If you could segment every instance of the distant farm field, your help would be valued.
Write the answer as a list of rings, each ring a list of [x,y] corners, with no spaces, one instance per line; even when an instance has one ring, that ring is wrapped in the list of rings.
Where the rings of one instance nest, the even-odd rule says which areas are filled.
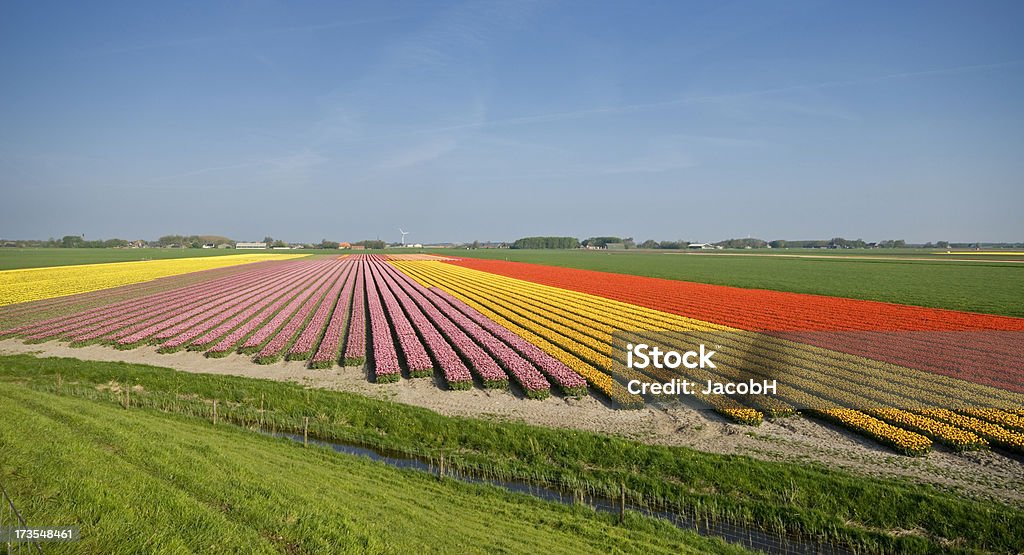
[[[94,248],[0,248],[0,271],[13,269],[49,267],[73,265],[187,258],[229,255],[251,253],[270,253],[274,251],[258,250],[210,249],[176,249],[154,248],[130,249]]]
[[[795,258],[783,256],[732,256],[721,254],[694,254],[671,252],[619,252],[571,250],[543,250],[479,249],[434,251],[438,253],[473,258],[495,259],[748,288],[805,293],[1019,317],[1024,316],[1024,264],[981,257],[976,261],[960,261],[937,256],[911,260],[906,257],[894,257],[890,260],[854,258],[837,254],[818,258]]]

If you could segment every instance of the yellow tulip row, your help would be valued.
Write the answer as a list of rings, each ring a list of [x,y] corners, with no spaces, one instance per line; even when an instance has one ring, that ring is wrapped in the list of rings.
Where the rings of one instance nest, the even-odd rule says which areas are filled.
[[[284,260],[305,255],[251,254],[230,255],[128,262],[23,269],[0,271],[0,306],[71,295],[132,284],[169,276],[269,260]]]
[[[943,422],[904,410],[889,408],[867,409],[866,413],[906,429],[916,431],[945,443],[957,451],[963,451],[981,449],[988,446],[988,442],[984,439],[973,433]]]
[[[557,358],[570,352],[586,360],[584,377],[600,390],[608,394],[607,384],[622,385],[611,378],[613,346],[610,341],[612,333],[623,329],[606,323],[609,313],[612,318],[625,316],[621,308],[633,306],[610,301],[603,312],[591,310],[575,301],[592,296],[573,292],[565,299],[548,294],[546,304],[540,305],[530,292],[534,284],[502,278],[489,281],[491,275],[446,264],[400,263],[395,264],[426,286],[439,286],[491,318],[494,313],[502,319],[497,322],[503,325],[511,319],[518,329],[527,328],[533,336],[541,335],[549,346],[553,343],[559,346],[556,351],[538,343],[537,345]],[[702,395],[698,392],[694,396],[708,404],[727,417],[740,423],[759,424],[762,420],[762,413],[729,397],[716,395]],[[651,382],[651,376],[630,371],[622,366],[613,370],[620,374],[621,382],[633,379]],[[692,379],[697,382],[716,378],[712,374],[693,372]],[[654,377],[663,381],[681,376],[663,374]],[[710,327],[694,321],[693,327],[705,329]],[[564,359],[559,358],[573,369],[578,368]],[[609,395],[618,402],[621,394]],[[554,292],[562,293],[561,289],[549,288]],[[594,298],[602,302],[606,299]],[[583,319],[586,324],[575,318]]]
[[[888,444],[899,452],[909,455],[923,455],[930,450],[932,443],[927,437],[892,425],[856,410],[839,408],[822,411],[821,415],[861,434],[872,438],[881,443]]]
[[[959,411],[966,415],[985,420],[999,425],[1011,431],[1024,432],[1024,416],[1009,412],[993,408],[969,408]]]
[[[699,339],[712,332],[717,341],[729,344],[716,355],[717,369],[714,373],[691,370],[676,372],[646,373],[663,382],[678,376],[697,381],[719,378],[738,381],[754,375],[779,380],[779,395],[743,398],[742,403],[728,397],[712,396],[702,399],[721,413],[741,421],[749,418],[736,418],[737,411],[764,412],[773,416],[792,414],[794,405],[824,415],[825,409],[860,407],[859,418],[865,422],[881,420],[889,422],[889,428],[876,428],[873,434],[886,433],[894,436],[879,439],[894,446],[913,446],[922,433],[960,450],[984,447],[985,440],[968,430],[904,409],[908,407],[947,407],[951,399],[961,399],[976,406],[991,406],[1000,403],[1020,407],[1022,395],[773,337],[733,329],[578,292],[560,289],[447,264],[429,263],[398,263],[402,269],[428,286],[438,286],[464,299],[474,299],[477,307],[493,308],[528,324],[569,353],[588,359],[590,370],[610,373],[614,346],[612,333],[627,331],[647,338],[656,332],[683,339]],[[843,416],[847,422],[854,417],[847,411]]]
[[[947,409],[931,408],[918,411],[923,415],[950,423],[960,428],[973,432],[989,441],[989,442],[1019,453],[1024,453],[1024,434],[1007,430],[1000,426],[984,420],[957,413]]]

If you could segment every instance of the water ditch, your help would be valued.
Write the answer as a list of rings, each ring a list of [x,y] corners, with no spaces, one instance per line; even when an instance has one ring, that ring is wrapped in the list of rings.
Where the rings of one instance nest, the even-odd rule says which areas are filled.
[[[669,510],[636,504],[622,498],[616,499],[590,493],[575,492],[521,481],[484,477],[445,467],[445,463],[418,458],[395,452],[381,451],[370,447],[302,437],[304,435],[282,432],[262,432],[272,436],[328,448],[339,453],[365,457],[395,468],[417,470],[439,477],[470,483],[493,485],[514,493],[526,494],[543,500],[567,505],[582,504],[605,513],[620,514],[624,511],[630,511],[650,517],[667,520],[679,528],[693,531],[703,536],[719,538],[746,548],[773,554],[798,555],[853,555],[858,551],[817,538],[810,538],[768,531],[747,524],[721,519],[713,520],[690,516]]]

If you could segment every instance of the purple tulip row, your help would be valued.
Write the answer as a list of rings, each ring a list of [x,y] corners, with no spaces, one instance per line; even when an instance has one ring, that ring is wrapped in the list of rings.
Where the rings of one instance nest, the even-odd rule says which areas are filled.
[[[366,277],[367,268],[363,263],[363,280],[366,289],[367,309],[369,314],[371,346],[373,355],[374,372],[378,383],[396,381],[401,377],[401,373],[397,353],[392,336],[391,326],[389,325],[375,279],[371,276]]]
[[[465,339],[455,343],[461,345],[468,341],[475,346],[479,344],[487,353],[477,348],[480,354],[501,364],[531,398],[542,398],[550,395],[550,383],[536,367],[503,341],[442,299],[436,297],[426,288],[407,276],[396,271],[396,278],[401,280],[409,294],[430,314],[435,314],[449,321]],[[431,307],[431,312],[425,307]]]
[[[352,300],[351,316],[348,325],[348,335],[344,349],[343,362],[344,366],[356,366],[361,365],[365,362],[366,350],[366,299],[365,272],[362,264],[358,264],[356,280]],[[338,322],[338,334],[343,324]],[[331,326],[334,326],[333,320]]]
[[[388,264],[384,266],[389,283],[397,293],[401,290],[400,298],[404,298],[411,307],[406,309],[425,315],[426,320],[421,328],[433,329],[435,326],[446,339],[437,339],[446,344],[450,342],[469,362],[472,369],[481,379],[486,387],[508,387],[508,377],[500,365],[458,326],[435,306],[425,301],[421,294],[409,287],[408,282],[409,278]]]
[[[469,318],[513,348],[531,362],[565,393],[571,395],[581,395],[586,393],[586,382],[581,376],[561,362],[555,359],[536,346],[490,319],[460,300],[438,288],[432,287],[427,290],[437,299],[446,303]]]
[[[321,344],[328,342],[326,349],[330,349],[329,345],[333,343],[334,357],[331,361],[336,360],[340,337],[340,333],[344,323],[344,315],[353,286],[352,270],[355,265],[350,263],[345,265],[343,274],[338,278],[301,334],[297,339],[288,353],[289,360],[304,360],[310,357],[318,339],[323,338]],[[337,320],[343,324],[333,333],[327,328],[328,320],[336,310],[342,310],[342,317]]]
[[[372,264],[380,286],[389,290],[403,310],[407,313],[412,326],[423,336],[424,342],[437,362],[450,389],[469,389],[472,384],[472,376],[469,369],[449,342],[435,326],[430,319],[413,301],[404,290],[400,289],[391,274],[392,267],[386,263],[376,262]],[[485,384],[492,387],[507,386],[507,378],[501,368],[481,352],[482,358],[471,362],[479,363]],[[460,351],[468,350],[468,345],[455,343]],[[472,344],[466,337],[467,343]]]
[[[332,306],[336,300],[337,291],[334,287],[340,276],[346,265],[339,264],[324,278],[317,283],[310,287],[311,293],[307,293],[305,299],[293,314],[282,319],[280,315],[288,311],[287,307],[269,324],[264,329],[276,330],[257,355],[256,362],[265,363],[279,360],[291,342],[299,333],[301,329],[308,328],[308,320],[311,313],[321,305]],[[285,324],[278,330],[274,322],[280,319]],[[326,297],[329,290],[334,290],[335,297]],[[318,335],[321,330],[322,324],[314,329]],[[301,298],[297,298],[292,304],[297,304]],[[256,334],[249,340],[254,341]]]

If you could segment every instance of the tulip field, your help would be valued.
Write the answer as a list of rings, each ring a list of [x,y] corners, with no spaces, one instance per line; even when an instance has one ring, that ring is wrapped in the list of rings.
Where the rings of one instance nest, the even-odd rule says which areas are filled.
[[[909,455],[926,454],[936,443],[958,452],[992,447],[1024,454],[1024,372],[1021,367],[1023,319],[800,294],[742,289],[510,262],[446,258],[423,255],[364,255],[275,258],[273,262],[248,254],[251,267],[152,292],[142,288],[132,298],[122,298],[84,278],[82,290],[96,306],[1,329],[0,336],[35,342],[58,340],[77,346],[99,343],[123,350],[150,344],[160,352],[197,351],[208,357],[249,356],[257,365],[296,360],[316,369],[365,366],[368,379],[380,384],[431,377],[448,390],[507,390],[526,399],[594,394],[618,409],[641,408],[652,400],[627,390],[628,380],[665,383],[678,378],[698,383],[739,381],[748,377],[778,380],[776,396],[693,394],[693,402],[735,423],[751,425],[800,413],[837,425]],[[616,338],[655,343],[659,337],[687,344],[713,337],[718,351],[715,368],[633,370],[616,365]],[[46,297],[40,281],[26,301]],[[91,267],[67,267],[66,271],[94,272]],[[201,260],[225,264],[229,257]]]

